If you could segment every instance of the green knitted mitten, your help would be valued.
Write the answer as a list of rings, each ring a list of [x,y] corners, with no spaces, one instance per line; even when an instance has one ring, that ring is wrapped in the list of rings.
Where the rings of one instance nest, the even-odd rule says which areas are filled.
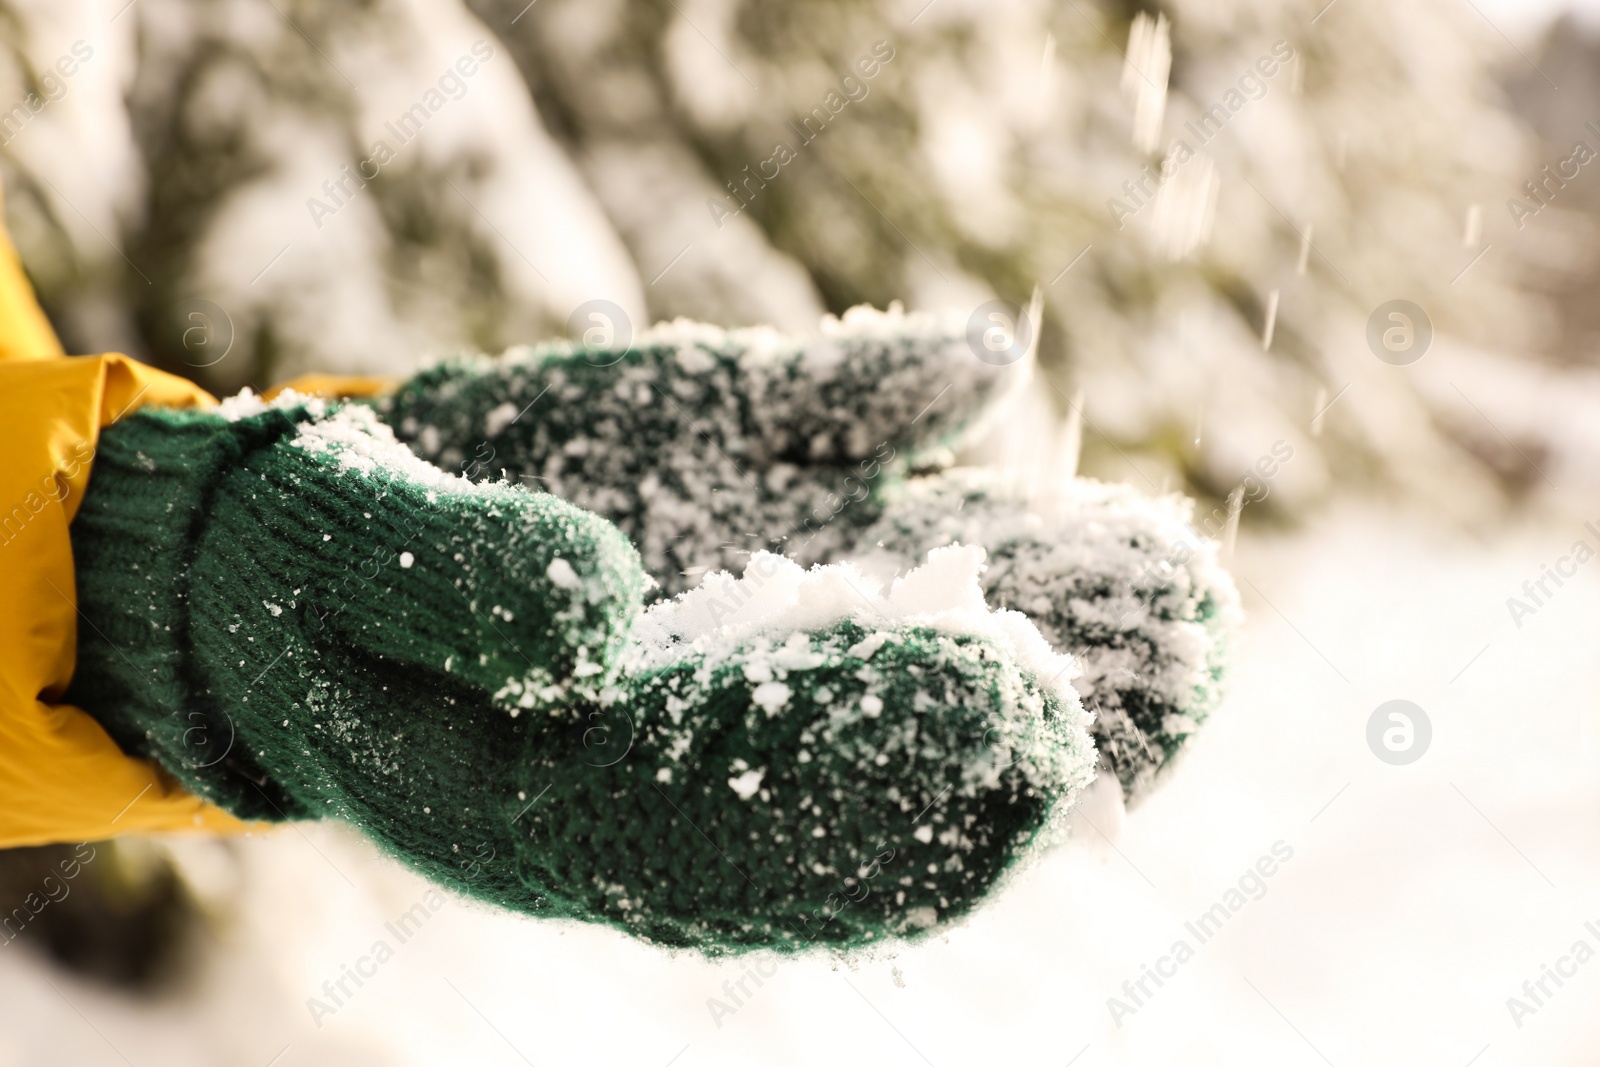
[[[667,596],[691,587],[707,570],[739,570],[756,550],[780,552],[806,564],[850,557],[839,550],[877,517],[876,488],[964,429],[1002,394],[1027,378],[1025,366],[993,366],[973,358],[959,320],[861,307],[824,322],[820,336],[786,336],[768,328],[725,330],[684,320],[655,326],[626,349],[599,350],[563,340],[508,351],[503,357],[465,356],[422,371],[381,404],[383,417],[418,454],[448,470],[495,476],[502,471],[612,519],[639,547],[645,567]]]
[[[1116,777],[1129,804],[1148,794],[1220,701],[1224,649],[1238,619],[1237,595],[1214,550],[1189,528],[1190,503],[1072,479],[1022,494],[1001,478],[972,471],[937,472],[951,446],[1028,378],[1024,361],[996,367],[977,357],[960,319],[855,308],[808,338],[676,322],[653,327],[626,349],[599,350],[568,341],[448,361],[417,374],[379,409],[417,453],[474,477],[506,473],[572,500],[616,522],[640,547],[645,567],[668,594],[692,587],[708,569],[737,569],[752,552],[770,547],[804,564],[852,561],[888,577],[921,563],[928,550],[953,543],[982,546],[990,556],[982,582],[990,604],[1026,613],[1055,648],[1079,658],[1085,669],[1076,688],[1096,715],[1093,733],[1104,769]]]
[[[1085,729],[1089,719],[1068,682],[1076,663],[1053,653],[1023,615],[987,611],[977,582],[983,551],[952,548],[896,583],[887,596],[848,565],[804,570],[781,556],[758,554],[740,580],[715,572],[693,591],[646,612],[617,691],[591,713],[618,748],[587,769],[564,757],[556,744],[538,745],[525,777],[534,847],[522,853],[527,882],[653,940],[676,945],[800,949],[811,943],[865,944],[888,937],[914,938],[967,911],[988,893],[1014,861],[1051,838],[1052,820],[1093,776],[1095,753]]]
[[[1241,616],[1236,588],[1218,560],[1217,545],[1201,540],[1190,527],[1191,502],[1176,496],[1150,498],[1126,486],[1076,479],[1024,494],[991,471],[958,468],[893,488],[882,518],[861,536],[860,566],[872,573],[893,573],[915,565],[930,548],[955,543],[984,545],[991,558],[981,580],[988,603],[1024,611],[1053,646],[1076,657],[1084,670],[1078,686],[1095,717],[1092,731],[1102,768],[1115,776],[1129,805],[1147,795],[1220,702],[1227,638]]]
[[[334,817],[354,823],[435,877],[461,884],[467,862],[508,841],[499,810],[509,768],[525,746],[529,717],[520,713],[598,692],[638,610],[641,578],[634,552],[610,524],[548,495],[536,496],[505,485],[470,485],[405,456],[366,409],[352,408],[319,422],[311,409],[271,410],[230,422],[211,413],[143,411],[104,431],[84,503],[71,528],[83,625],[71,699],[96,715],[125,749],[151,754],[197,793],[246,818]],[[466,890],[514,906],[528,896],[502,865]]]
[[[806,575],[789,562],[761,556],[742,581],[716,574],[692,596],[639,614],[645,580],[634,551],[610,524],[546,493],[448,476],[411,455],[366,408],[279,407],[230,400],[223,414],[146,410],[104,430],[88,493],[72,530],[83,619],[72,700],[96,715],[125,749],[154,757],[192,789],[242,817],[344,819],[436,882],[520,912],[609,923],[655,941],[712,951],[858,944],[921,933],[972,908],[1049,830],[1054,813],[1092,776],[1094,757],[1068,668],[1019,615],[986,611],[976,581],[979,555],[955,549],[884,596],[855,572],[833,567]]]

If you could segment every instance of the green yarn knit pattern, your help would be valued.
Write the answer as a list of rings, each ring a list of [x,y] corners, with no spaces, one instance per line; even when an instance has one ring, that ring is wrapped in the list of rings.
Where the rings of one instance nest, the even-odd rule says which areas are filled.
[[[983,581],[992,606],[1022,610],[1057,648],[1083,660],[1078,690],[1097,715],[1094,731],[1104,770],[1116,776],[1129,804],[1147,795],[1220,700],[1225,646],[1239,618],[1237,591],[1215,555],[1188,527],[1189,503],[1073,480],[1020,494],[998,478],[967,472],[936,473],[944,453],[1026,378],[1026,365],[990,366],[969,348],[963,322],[856,307],[809,340],[762,330],[727,330],[682,321],[656,326],[624,350],[599,350],[564,341],[508,351],[502,358],[460,357],[419,373],[380,405],[383,416],[420,455],[475,477],[508,475],[566,497],[612,520],[640,546],[645,566],[667,595],[692,587],[707,570],[739,570],[751,553],[769,547],[803,563],[876,560],[891,574],[920,564],[929,550],[955,542],[986,547],[991,565]]]
[[[509,475],[607,516],[638,545],[646,568],[667,596],[691,587],[708,570],[739,571],[754,551],[779,551],[806,564],[836,558],[858,529],[876,519],[875,488],[968,427],[978,414],[1026,377],[1023,368],[986,365],[972,357],[959,323],[861,308],[824,323],[824,334],[806,340],[763,329],[723,330],[683,320],[657,326],[625,350],[598,350],[562,340],[510,351],[498,359],[465,355],[421,372],[380,404],[383,417],[418,454],[446,469]]]
[[[699,656],[630,678],[628,699],[594,716],[633,741],[626,759],[591,767],[564,757],[551,719],[548,740],[536,739],[523,790],[531,797],[547,787],[557,800],[536,802],[524,816],[537,845],[521,852],[522,876],[569,912],[601,916],[655,942],[677,946],[800,949],[812,944],[862,945],[892,937],[915,939],[981,901],[1014,861],[1045,835],[1057,801],[1085,786],[1092,775],[1093,750],[1067,710],[993,645],[916,626],[878,631],[848,621],[783,646],[800,664],[782,672],[792,695],[779,715],[752,698],[749,648],[714,664]],[[876,632],[895,635],[869,659],[852,650]],[[1023,720],[1007,709],[1029,709]]]
[[[451,880],[482,843],[508,856],[510,840],[499,811],[509,786],[505,770],[524,746],[529,718],[520,711],[563,699],[560,688],[597,693],[637,611],[641,578],[632,548],[609,524],[555,498],[493,485],[443,487],[444,477],[415,479],[361,457],[359,434],[346,443],[302,436],[314,423],[304,408],[227,421],[211,414],[143,411],[104,431],[85,500],[72,529],[83,629],[71,699],[95,714],[125,749],[150,754],[198,794],[248,818],[340,818],[363,829],[435,878]],[[527,898],[514,876],[495,868],[475,893],[513,906]]]
[[[194,791],[242,817],[343,819],[434,881],[473,897],[530,914],[606,923],[652,941],[714,953],[764,947],[787,951],[919,936],[968,912],[1047,837],[1063,806],[1092,776],[1095,757],[1079,700],[1000,631],[954,627],[947,618],[848,616],[794,631],[775,621],[658,648],[628,638],[656,617],[639,615],[645,580],[635,552],[612,525],[549,494],[449,477],[412,456],[360,405],[325,412],[317,405],[246,411],[231,421],[210,413],[146,410],[104,430],[89,489],[72,531],[83,625],[71,699],[96,716],[127,751],[152,756]],[[727,596],[730,609],[756,596],[764,578],[750,575]]]
[[[1237,590],[1218,560],[1217,545],[1199,540],[1189,525],[1192,503],[1181,497],[1148,498],[1129,487],[1079,479],[1027,496],[994,472],[958,468],[892,488],[882,518],[861,536],[864,567],[892,572],[912,567],[931,549],[954,543],[985,545],[990,557],[981,582],[989,604],[1023,610],[1053,646],[1076,657],[1084,668],[1078,686],[1095,718],[1092,733],[1104,771],[1116,776],[1129,805],[1146,796],[1221,700],[1227,638],[1241,617]]]

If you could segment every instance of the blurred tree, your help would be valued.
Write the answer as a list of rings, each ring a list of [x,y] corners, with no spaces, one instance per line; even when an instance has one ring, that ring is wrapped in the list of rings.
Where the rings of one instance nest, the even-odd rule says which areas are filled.
[[[1539,239],[1518,246],[1526,273],[1547,305],[1554,336],[1549,348],[1557,355],[1592,365],[1600,364],[1600,303],[1593,298],[1600,276],[1600,167],[1581,162],[1580,144],[1600,157],[1600,33],[1567,16],[1550,26],[1530,62],[1509,68],[1504,79],[1513,107],[1529,124],[1540,139],[1536,157],[1524,178],[1539,184],[1537,198],[1525,186],[1506,190],[1504,199],[1484,205],[1486,210],[1537,234]],[[1556,171],[1554,181],[1548,181],[1543,167]],[[1562,88],[1554,93],[1545,76]]]
[[[86,6],[12,2],[1,99],[25,101],[80,39],[94,52],[0,148],[9,219],[50,311],[74,350],[122,348],[226,390],[310,369],[403,373],[431,353],[502,345],[585,327],[581,305],[609,300],[634,330],[660,315],[799,328],[860,301],[963,308],[1044,292],[1043,381],[1026,434],[1086,396],[1084,469],[1151,489],[1176,481],[1218,499],[1279,439],[1296,452],[1269,505],[1304,506],[1338,479],[1385,487],[1460,517],[1486,514],[1538,485],[1551,431],[1526,418],[1504,434],[1497,393],[1433,367],[1393,368],[1367,350],[1368,316],[1400,297],[1424,307],[1436,332],[1497,354],[1550,346],[1541,304],[1525,292],[1526,263],[1560,235],[1518,232],[1497,205],[1537,171],[1534,140],[1509,108],[1489,55],[1511,55],[1491,25],[1454,5],[1327,5],[1311,0],[1171,0],[1129,64],[1124,54],[1140,4],[1076,1],[810,0],[780,6],[728,0],[380,0],[341,6],[262,0],[142,0],[96,28]],[[490,58],[457,68],[480,40]]]

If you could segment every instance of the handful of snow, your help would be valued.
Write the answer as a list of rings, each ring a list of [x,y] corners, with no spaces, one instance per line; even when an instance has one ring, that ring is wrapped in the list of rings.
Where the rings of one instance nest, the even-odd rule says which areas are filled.
[[[1074,657],[1055,651],[1026,616],[1017,611],[988,609],[979,579],[985,568],[986,550],[975,545],[951,545],[929,551],[926,562],[893,581],[885,595],[881,581],[864,575],[851,563],[819,565],[807,570],[785,557],[764,551],[754,554],[740,579],[724,571],[706,575],[696,588],[652,607],[636,622],[627,670],[638,673],[664,668],[692,656],[714,665],[740,654],[758,638],[783,650],[807,646],[804,635],[848,620],[870,631],[870,636],[846,651],[846,655],[867,660],[902,627],[924,627],[946,635],[981,637],[1010,652],[1019,667],[1035,677],[1039,685],[1067,703],[1078,703],[1070,683],[1082,670]]]
[[[1178,497],[1147,497],[1128,487],[1077,479],[1055,483],[1025,495],[999,471],[956,469],[908,483],[887,495],[883,517],[860,537],[859,564],[870,574],[891,574],[915,565],[931,549],[954,543],[984,544],[990,560],[980,584],[990,602],[1022,610],[1054,648],[1070,649],[1084,668],[1074,684],[1095,713],[1094,736],[1103,769],[1115,776],[1130,804],[1147,794],[1219,701],[1227,639],[1239,618],[1238,595],[1212,544],[1200,538],[1190,524],[1193,503]]]
[[[785,557],[756,553],[740,578],[719,572],[638,618],[616,680],[590,720],[626,743],[625,758],[587,766],[539,731],[530,736],[523,793],[551,785],[563,804],[533,807],[521,821],[531,836],[519,852],[522,877],[533,885],[560,869],[566,893],[580,886],[589,912],[658,942],[718,950],[760,946],[795,952],[815,942],[857,946],[888,937],[915,938],[970,911],[1057,832],[1062,811],[1093,777],[1096,754],[1088,733],[1090,718],[1070,683],[1078,663],[1054,650],[1020,612],[988,610],[979,583],[986,553],[979,547],[944,546],[886,589],[847,564],[803,568]],[[584,812],[582,849],[569,845],[575,812]]]

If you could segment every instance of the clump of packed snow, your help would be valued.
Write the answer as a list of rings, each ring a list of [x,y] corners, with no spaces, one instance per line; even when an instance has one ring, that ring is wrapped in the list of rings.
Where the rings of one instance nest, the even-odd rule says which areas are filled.
[[[1041,686],[1065,699],[1072,693],[1070,682],[1080,671],[1072,656],[1055,651],[1023,613],[988,608],[979,580],[987,553],[976,545],[952,545],[929,551],[926,562],[893,582],[887,589],[849,563],[815,566],[807,571],[788,558],[765,552],[753,555],[741,578],[722,571],[708,574],[695,589],[651,607],[636,624],[630,670],[656,670],[692,656],[714,663],[733,657],[761,637],[777,648],[779,657],[800,660],[817,656],[806,641],[791,642],[787,639],[849,619],[872,632],[846,653],[867,660],[904,627],[925,627],[947,635],[980,637],[1011,653],[1020,667],[1035,677]],[[805,662],[784,663],[785,667],[805,667]]]
[[[212,411],[229,422],[236,422],[245,418],[256,417],[273,410],[290,410],[302,408],[314,419],[320,419],[326,414],[328,404],[320,397],[301,394],[292,389],[286,388],[269,400],[262,397],[247,386],[237,394],[222,399]]]
[[[306,417],[290,445],[334,459],[342,472],[352,470],[367,476],[382,471],[386,477],[400,477],[433,491],[455,494],[485,491],[485,486],[444,470],[422,459],[397,439],[392,429],[366,404],[335,404],[317,396],[302,394],[286,388],[268,400],[246,387],[237,394],[222,399],[210,412],[230,422],[257,417],[272,411],[303,412]]]
[[[395,437],[391,429],[368,406],[356,404],[340,407],[327,416],[304,422],[291,445],[335,459],[342,471],[354,471],[367,476],[382,470],[388,477],[399,477],[433,491],[454,494],[483,492],[485,487],[474,483],[463,476],[449,473],[418,457]]]
[[[399,477],[432,491],[453,494],[493,492],[492,483],[475,483],[462,475],[450,473],[420,458],[397,438],[371,407],[364,404],[339,404],[314,395],[302,394],[286,387],[269,400],[246,387],[237,394],[222,399],[210,412],[230,422],[257,417],[272,411],[301,412],[305,415],[291,446],[334,459],[341,472],[354,471],[367,477],[381,473],[386,479]]]

